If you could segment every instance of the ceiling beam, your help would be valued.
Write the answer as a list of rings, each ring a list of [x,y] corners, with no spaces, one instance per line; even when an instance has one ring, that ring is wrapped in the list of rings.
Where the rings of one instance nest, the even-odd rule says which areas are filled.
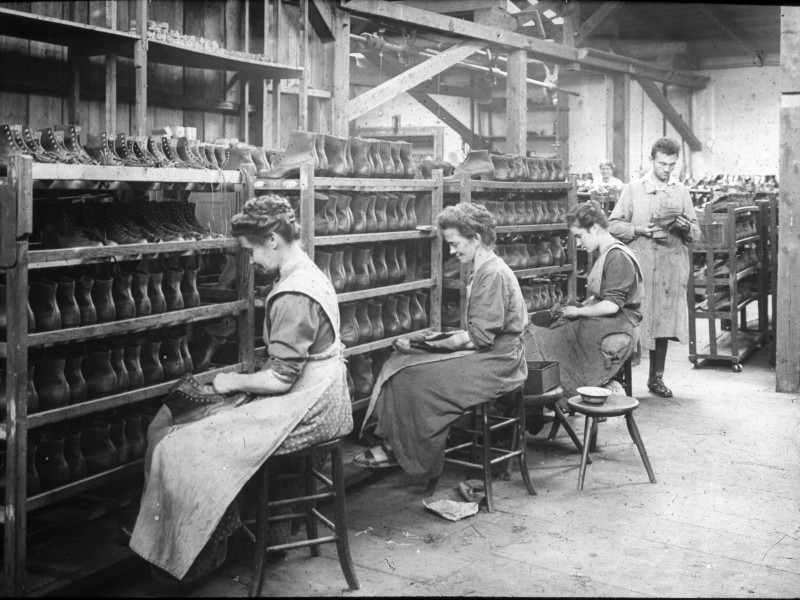
[[[491,99],[491,89],[487,86],[466,87],[461,85],[455,85],[431,81],[427,81],[416,86],[414,90],[432,94],[459,97],[474,98],[479,101]],[[360,61],[353,65],[355,59],[351,59],[350,84],[374,88],[390,78],[385,69],[382,73],[376,68],[372,68],[372,62]]]
[[[603,2],[588,19],[581,24],[575,36],[574,45],[581,46],[586,40],[601,24],[614,15],[626,4],[624,1],[611,1],[607,2]]]
[[[335,37],[334,32],[334,17],[333,13],[334,9],[331,0],[309,0],[308,15],[309,22],[316,33],[322,42],[329,42],[334,41]]]
[[[506,4],[505,0],[406,0],[401,2],[396,2],[395,4],[421,9],[440,14],[470,12],[476,10],[491,8],[504,8]]]
[[[695,8],[704,18],[739,46],[746,54],[755,56],[759,58],[760,54],[752,44],[745,40],[741,33],[735,30],[735,26],[725,22],[724,18],[714,13],[706,6],[702,4],[697,4]]]
[[[457,44],[446,50],[399,74],[392,79],[350,100],[348,104],[348,119],[351,121],[420,84],[450,67],[460,62],[485,46],[485,42],[474,40],[467,40]]]
[[[520,34],[474,23],[422,10],[377,0],[350,0],[342,4],[342,8],[354,13],[380,19],[402,23],[406,27],[419,27],[470,38],[509,48],[526,50],[530,57],[559,64],[579,62],[583,68],[603,72],[617,72],[646,77],[659,81],[701,90],[710,78],[690,73],[663,68],[622,56],[586,49],[577,49],[557,43],[548,42]]]

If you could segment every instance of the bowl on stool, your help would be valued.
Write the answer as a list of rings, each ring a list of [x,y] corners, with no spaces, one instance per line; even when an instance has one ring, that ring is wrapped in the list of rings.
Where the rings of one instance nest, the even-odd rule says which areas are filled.
[[[612,393],[611,391],[600,387],[586,386],[577,388],[576,390],[581,396],[581,401],[586,404],[599,406],[605,403],[607,399]]]

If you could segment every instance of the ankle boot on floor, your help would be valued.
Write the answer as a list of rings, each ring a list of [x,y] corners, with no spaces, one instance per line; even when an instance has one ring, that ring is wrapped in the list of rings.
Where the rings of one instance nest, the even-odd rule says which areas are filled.
[[[310,164],[313,168],[318,162],[315,144],[315,133],[295,130],[291,130],[288,144],[286,150],[272,165],[272,169],[263,175],[268,179],[279,179],[299,176],[301,164]],[[326,155],[329,161],[331,157],[326,148]]]
[[[56,300],[61,314],[61,324],[62,328],[76,327],[81,324],[81,312],[75,297],[75,280],[67,276],[63,276],[58,279],[57,284]]]
[[[110,423],[96,419],[89,419],[81,428],[80,448],[86,460],[87,466],[87,474],[91,476],[114,468],[117,464],[117,455],[116,450],[110,438]]]
[[[40,480],[41,490],[45,491],[66,485],[71,481],[71,473],[64,454],[64,445],[65,441],[63,435],[49,432],[44,432],[37,443],[37,450],[35,463],[37,472]]]
[[[39,401],[41,411],[48,411],[68,405],[70,401],[70,390],[64,374],[65,359],[51,358],[40,358],[34,360],[33,382]]]
[[[355,316],[359,335],[358,344],[363,344],[368,343],[373,340],[373,336],[372,329],[368,314],[368,304],[366,300],[362,300],[355,303]]]
[[[342,343],[347,347],[357,346],[359,342],[359,334],[358,325],[355,316],[355,304],[350,302],[340,303],[340,313],[341,317],[340,324],[340,336]]]
[[[661,397],[672,397],[672,391],[666,387],[663,381],[663,376],[668,345],[668,340],[664,338],[655,339],[655,349],[650,351],[650,371],[648,381],[648,389],[654,394]]]
[[[56,301],[56,297],[57,285],[54,283],[42,282],[30,282],[29,302],[34,314],[34,319],[36,326],[36,330],[40,332],[57,330],[61,328],[61,314]]]
[[[345,140],[340,137],[328,135],[324,135],[324,147],[328,162],[326,175],[329,177],[345,177],[347,174],[347,161],[345,153]]]

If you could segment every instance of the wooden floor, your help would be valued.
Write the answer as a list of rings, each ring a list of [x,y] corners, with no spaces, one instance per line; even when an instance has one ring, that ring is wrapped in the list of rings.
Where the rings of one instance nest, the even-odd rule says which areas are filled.
[[[398,471],[364,482],[349,493],[350,542],[362,588],[348,593],[333,547],[323,548],[323,557],[311,559],[304,550],[292,552],[285,561],[269,568],[265,592],[277,596],[351,595],[355,596],[416,595],[795,597],[800,593],[800,397],[774,392],[775,377],[762,350],[749,360],[739,375],[726,366],[691,369],[685,347],[671,343],[665,379],[676,395],[670,400],[650,396],[646,389],[647,359],[634,369],[634,394],[642,402],[635,415],[658,482],[651,485],[622,418],[611,418],[600,424],[598,448],[588,469],[584,491],[576,491],[580,457],[563,430],[552,444],[547,443],[544,433],[529,438],[529,458],[538,496],[529,497],[516,470],[511,480],[495,482],[496,513],[481,513],[458,522],[449,522],[425,510],[422,503],[423,482],[415,481]],[[186,593],[190,596],[245,596],[250,579],[250,565],[243,558],[232,557],[216,577]],[[175,593],[153,584],[143,572],[95,590],[98,595],[153,597]],[[435,497],[459,499],[454,488],[464,475],[459,469],[448,468]],[[573,425],[582,436],[583,418],[572,417]]]

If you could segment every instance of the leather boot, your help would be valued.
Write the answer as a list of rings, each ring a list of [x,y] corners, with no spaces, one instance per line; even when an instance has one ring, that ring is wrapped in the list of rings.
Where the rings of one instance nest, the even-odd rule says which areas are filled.
[[[57,330],[61,328],[61,314],[56,301],[56,295],[57,287],[56,283],[40,282],[30,282],[29,302],[34,314],[34,320],[36,324],[37,331],[41,332]]]
[[[376,231],[381,232],[388,231],[388,217],[387,210],[389,198],[384,194],[379,194],[375,196]]]
[[[205,328],[201,328],[199,333],[192,341],[189,345],[189,349],[195,373],[201,373],[208,370],[214,357],[218,351],[224,345],[224,340],[218,339],[210,333]]]
[[[64,454],[64,436],[56,433],[48,432],[43,432],[37,443],[37,450],[35,463],[37,472],[40,480],[41,490],[45,491],[67,485],[71,480],[71,473]]]
[[[245,145],[238,145],[229,149],[228,158],[224,165],[224,170],[231,170],[235,171],[242,168],[249,176],[253,178],[257,177],[258,172],[258,168],[252,158],[251,148]],[[263,172],[263,177],[268,177],[275,169]]]
[[[66,406],[70,403],[70,389],[65,377],[65,360],[56,358],[39,358],[34,361],[34,373],[33,382],[39,401],[39,406],[42,411],[52,410]]]
[[[368,178],[373,176],[373,169],[372,164],[369,159],[369,141],[359,138],[353,136],[350,140],[350,145],[354,168],[353,177],[360,178]]]
[[[121,465],[131,461],[130,445],[125,434],[125,420],[119,417],[113,417],[108,420],[109,426],[109,436],[111,441],[115,448],[116,454],[117,465]]]
[[[295,130],[291,130],[288,144],[285,152],[278,159],[273,162],[271,170],[265,174],[265,178],[272,179],[280,179],[299,176],[300,166],[306,164],[316,165],[318,160],[315,145],[315,133]],[[330,163],[331,156],[326,147],[325,153]],[[328,175],[331,176],[329,163]]]
[[[383,324],[383,305],[377,300],[369,300],[367,304],[367,310],[372,332],[372,340],[375,341],[385,338],[385,334]]]
[[[117,376],[111,364],[111,352],[108,350],[89,353],[85,356],[82,365],[82,372],[86,381],[89,399],[94,399],[109,396],[115,394],[118,389],[118,381]]]
[[[410,229],[407,213],[407,208],[409,201],[409,194],[397,194],[397,202],[396,209],[398,217],[398,226],[400,230],[406,230]]]
[[[331,258],[331,253],[315,250],[314,255],[314,261],[316,265],[320,270],[328,279],[332,281],[332,276],[330,268]]]
[[[395,166],[391,154],[391,142],[382,140],[378,140],[377,144],[382,166],[382,178],[394,178],[395,174]]]
[[[165,298],[162,287],[163,281],[163,272],[158,271],[150,273],[147,291],[148,297],[150,301],[152,314],[159,314],[167,311],[167,307],[166,298]]]
[[[531,157],[527,157],[525,160],[528,169],[530,181],[535,182],[540,181],[540,174],[537,160]]]
[[[314,236],[323,236],[328,235],[328,219],[326,215],[326,207],[329,197],[321,193],[315,192],[314,197],[315,216],[314,217]]]
[[[116,310],[112,294],[113,278],[106,279],[96,278],[91,289],[91,296],[96,312],[98,323],[110,322],[116,320]]]
[[[325,211],[325,217],[327,221],[327,235],[335,235],[339,233],[339,226],[337,214],[337,209],[338,195],[326,195],[320,194],[320,196],[326,200]]]
[[[215,157],[217,163],[220,168],[224,170],[226,166],[230,156],[230,148],[225,146],[214,146],[213,150]],[[163,146],[162,144],[162,149],[164,149]]]
[[[372,165],[372,177],[376,178],[380,178],[384,177],[384,168],[380,150],[379,140],[370,139],[366,140],[368,144],[368,152],[370,161]]]
[[[397,299],[393,296],[388,296],[381,299],[383,306],[382,314],[385,338],[401,335],[402,331],[397,311]]]
[[[416,229],[418,223],[417,219],[416,208],[417,196],[414,194],[406,194],[408,201],[406,206],[407,226],[408,230],[412,230]]]
[[[459,180],[465,172],[473,179],[486,175],[495,175],[495,167],[491,159],[487,150],[474,150],[469,152],[465,160],[455,168],[453,175],[445,178],[449,180]]]
[[[145,433],[142,428],[142,419],[140,414],[131,411],[125,413],[123,417],[124,421],[124,432],[129,445],[129,452],[130,460],[136,460],[144,457],[146,450],[146,440]]]
[[[650,371],[647,385],[649,390],[655,395],[661,397],[672,397],[672,391],[666,387],[663,381],[663,376],[668,345],[668,338],[656,338],[655,343],[655,349],[650,351]]]
[[[373,341],[373,337],[372,329],[368,314],[368,304],[367,300],[362,300],[355,303],[355,316],[359,335],[358,344],[365,344]]]
[[[181,292],[181,281],[184,276],[184,271],[180,269],[170,269],[165,272],[162,284],[162,289],[166,304],[166,311],[182,310],[184,306],[183,296]]]
[[[191,355],[188,345],[188,337],[184,331],[180,338],[180,351],[183,362],[185,374],[191,374],[195,372],[194,367],[193,361]]]
[[[152,314],[152,305],[148,293],[148,289],[150,278],[150,274],[145,272],[137,271],[131,275],[131,292],[134,302],[136,317],[146,316]]]
[[[375,233],[378,229],[378,222],[377,217],[375,214],[375,203],[376,197],[371,195],[369,196],[364,196],[367,200],[367,224],[365,232],[368,233]]]
[[[351,145],[351,141],[349,137],[345,139],[345,157],[347,169],[347,177],[352,177],[354,173],[354,163],[352,155]]]
[[[417,331],[426,327],[428,323],[428,319],[425,308],[427,304],[427,293],[419,291],[411,293],[409,309],[411,321],[411,331]]]
[[[343,249],[342,261],[345,274],[345,292],[353,291],[355,288],[355,273],[353,263],[353,246],[345,246]]]
[[[193,308],[201,305],[201,299],[196,285],[198,272],[197,268],[187,268],[184,272],[180,285],[181,294],[183,298],[184,308]]]
[[[397,294],[396,298],[397,302],[397,313],[399,322],[403,333],[407,333],[413,330],[412,329],[410,311],[410,297],[405,294]]]
[[[530,268],[531,260],[525,244],[519,243],[521,244],[516,244],[517,249],[522,258],[521,263],[521,268],[524,269]]]
[[[537,250],[535,244],[526,244],[526,249],[528,256],[528,262],[529,268],[538,268],[538,255]]]
[[[534,201],[533,203],[535,214],[534,220],[534,224],[544,224],[547,217],[544,212],[544,207],[543,209],[544,202],[540,201]]]
[[[406,243],[401,241],[396,243],[397,248],[396,251],[397,261],[399,269],[399,283],[403,283],[406,279],[408,274],[407,270],[406,251]]]
[[[394,174],[394,178],[400,179],[405,177],[405,168],[401,159],[400,152],[400,142],[392,141],[390,144],[390,155],[393,162]]]
[[[315,133],[314,136],[315,151],[317,160],[314,173],[315,177],[325,176],[329,167],[329,163],[324,146],[324,134],[319,133]]]
[[[350,196],[342,194],[332,194],[330,195],[336,199],[335,201],[337,224],[337,233],[342,234],[351,233],[353,226],[354,217],[350,207],[351,200]]]
[[[336,293],[342,293],[345,291],[346,281],[346,275],[343,263],[343,251],[332,249],[330,253],[331,257],[330,270],[332,284]]]
[[[373,254],[373,248],[371,245],[368,249],[367,260],[367,267],[369,274],[369,288],[374,288],[377,284],[377,273],[374,265],[372,256]]]
[[[507,225],[518,225],[522,224],[516,212],[516,207],[514,202],[510,201],[502,202],[502,204],[506,215]]]
[[[398,231],[401,229],[400,224],[400,219],[397,210],[398,195],[394,194],[387,194],[387,207],[386,211],[387,217],[387,225],[388,231]]]
[[[162,339],[159,357],[162,367],[164,380],[166,381],[178,379],[185,374],[185,369],[180,349],[180,337],[168,336]]]
[[[4,338],[6,334],[7,328],[6,290],[6,286],[4,284],[0,284],[0,337]],[[28,322],[28,333],[33,333],[35,330],[35,319],[29,300],[27,304]]]
[[[539,268],[544,267],[548,267],[553,265],[553,257],[548,240],[544,239],[537,239],[535,243],[536,247],[537,264]]]
[[[513,155],[513,161],[517,172],[517,176],[519,181],[530,181],[530,177],[526,161],[521,157],[517,155]]]
[[[140,362],[141,345],[130,344],[125,346],[123,355],[125,367],[129,380],[129,385],[131,390],[138,389],[144,385],[144,377]]]
[[[254,146],[250,148],[251,158],[256,167],[256,176],[262,179],[270,169],[270,166],[263,148]],[[216,163],[216,157],[214,153],[213,148],[209,147],[207,153],[215,158],[214,162]]]
[[[558,236],[554,236],[550,238],[550,245],[551,253],[553,257],[553,264],[556,266],[562,266],[565,261],[565,254],[563,246],[561,240]]]
[[[141,348],[140,361],[145,386],[149,386],[158,384],[164,382],[164,371],[161,363],[159,359],[159,354],[161,346],[161,341],[155,340],[151,340],[144,343]]]
[[[120,345],[117,347],[111,347],[110,349],[111,357],[110,358],[112,367],[117,377],[117,392],[120,393],[130,390],[130,378],[124,360],[124,346]]]
[[[112,296],[115,308],[116,319],[128,319],[136,317],[136,310],[131,288],[131,282],[132,278],[131,274],[126,274],[122,273],[113,278],[112,289]]]
[[[494,167],[494,181],[511,181],[511,173],[509,167],[508,160],[505,155],[493,155],[490,156]]]
[[[81,325],[89,325],[97,323],[97,313],[93,302],[91,293],[94,284],[94,280],[83,275],[80,279],[75,280],[75,297],[79,310]]]
[[[96,419],[89,419],[81,429],[81,451],[86,459],[87,467],[87,472],[89,476],[101,473],[117,466],[117,455],[116,450],[110,438],[110,423]]]
[[[355,316],[355,304],[351,302],[340,303],[340,314],[341,318],[340,325],[340,337],[343,344],[347,347],[356,346],[359,342],[359,334],[358,325]]]
[[[354,249],[353,253],[354,285],[354,290],[362,290],[370,288],[370,274],[367,262],[370,258],[370,249],[361,247]]]
[[[66,276],[60,276],[57,282],[56,300],[61,314],[61,322],[62,328],[76,327],[81,325],[81,312],[75,297],[75,280]]]
[[[524,205],[526,216],[526,224],[535,224],[536,212],[535,214],[534,202],[530,200],[524,201]]]
[[[353,378],[354,386],[354,394],[357,399],[363,398],[367,398],[371,395],[374,385],[374,381],[372,371],[372,360],[369,354],[359,354],[350,358],[351,363],[351,367],[350,371]]]
[[[367,228],[367,207],[369,203],[369,197],[361,194],[355,194],[351,197],[350,207],[353,219],[351,232],[356,234],[365,233]]]
[[[88,397],[88,386],[82,371],[83,356],[68,355],[65,359],[64,373],[70,392],[70,404],[76,404],[85,401]]]
[[[416,177],[416,165],[412,154],[413,144],[409,142],[398,142],[399,146],[400,159],[403,167],[403,178],[412,179]]]
[[[76,428],[65,428],[64,435],[64,457],[70,471],[70,476],[72,481],[76,481],[82,479],[87,476],[87,462],[80,448],[81,434],[80,430]]]
[[[389,272],[386,260],[385,248],[385,244],[376,244],[373,248],[373,262],[376,273],[376,285],[377,287],[388,285],[390,281],[389,276]]]
[[[324,135],[324,148],[328,162],[327,177],[343,177],[347,176],[347,161],[345,151],[345,140],[340,137],[328,135]]]

